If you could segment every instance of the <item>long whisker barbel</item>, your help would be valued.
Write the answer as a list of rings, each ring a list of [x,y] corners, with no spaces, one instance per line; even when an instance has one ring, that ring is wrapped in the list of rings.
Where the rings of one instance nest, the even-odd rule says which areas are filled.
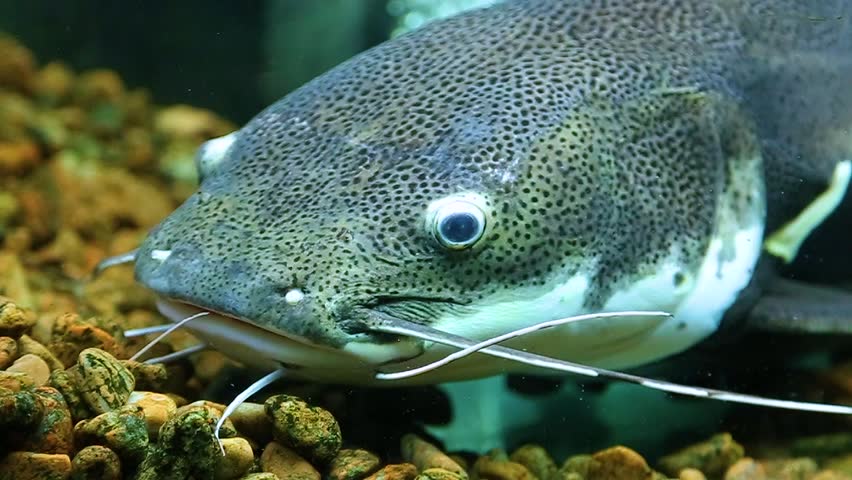
[[[848,406],[784,400],[679,384],[570,362],[496,345],[492,345],[476,350],[482,353],[538,367],[592,377],[601,377],[640,385],[649,388],[682,395],[720,400],[729,402],[803,411],[852,415],[852,406]],[[395,334],[416,338],[462,349],[473,347],[478,343],[469,339],[396,318],[387,316],[379,312],[374,312],[373,320],[377,322],[370,329],[374,331]]]
[[[138,251],[138,249],[135,249],[128,252],[106,258],[97,264],[93,273],[93,276],[97,276],[105,270],[111,267],[123,264],[131,263],[135,262]]]
[[[229,403],[220,416],[218,421],[214,429],[214,436],[219,446],[222,456],[226,455],[220,437],[220,430],[224,423],[240,405],[247,401],[250,397],[286,375],[287,370],[283,367],[271,372],[253,383],[241,392]]]
[[[562,325],[589,320],[608,318],[629,317],[656,317],[671,318],[672,314],[662,311],[623,311],[619,312],[602,312],[579,315],[543,322],[511,331],[469,346],[428,364],[408,370],[390,373],[377,373],[374,377],[380,380],[394,380],[414,377],[441,367],[491,346],[502,342],[538,331]]]
[[[201,343],[159,357],[155,357],[145,360],[144,363],[148,364],[167,363],[182,359],[199,352],[206,350],[211,347],[206,343]]]
[[[172,325],[164,331],[155,339],[147,344],[129,359],[134,362],[136,360],[167,336],[176,330],[182,327],[189,322],[200,317],[208,315],[210,312],[202,311],[184,319]]]
[[[125,338],[134,338],[151,334],[156,334],[164,332],[168,330],[174,324],[169,323],[165,324],[148,327],[144,327],[135,329],[125,330],[124,335]]]

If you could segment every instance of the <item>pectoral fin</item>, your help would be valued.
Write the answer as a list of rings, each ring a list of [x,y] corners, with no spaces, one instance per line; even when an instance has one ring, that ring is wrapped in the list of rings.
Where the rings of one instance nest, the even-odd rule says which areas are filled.
[[[767,237],[764,243],[764,247],[769,253],[782,259],[787,263],[793,262],[801,245],[811,232],[819,226],[840,204],[845,195],[852,176],[852,161],[848,160],[837,163],[827,189],[820,194],[793,219]]]
[[[825,334],[852,334],[852,291],[779,279],[771,285],[770,289],[760,298],[748,316],[748,323],[751,328],[774,332]]]

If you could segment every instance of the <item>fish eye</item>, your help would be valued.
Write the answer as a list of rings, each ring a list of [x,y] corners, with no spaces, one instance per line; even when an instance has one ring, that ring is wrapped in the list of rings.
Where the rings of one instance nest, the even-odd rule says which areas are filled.
[[[470,200],[461,198],[446,199],[434,208],[427,227],[438,242],[444,247],[449,249],[458,250],[469,248],[483,236],[486,224],[485,214],[481,208]]]

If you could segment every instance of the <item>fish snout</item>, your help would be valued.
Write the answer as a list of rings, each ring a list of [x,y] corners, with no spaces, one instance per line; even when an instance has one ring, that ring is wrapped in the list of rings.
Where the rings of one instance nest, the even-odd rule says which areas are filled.
[[[168,249],[158,248],[156,240],[144,243],[137,258],[136,269],[137,280],[163,298],[225,315],[285,334],[303,337],[322,344],[340,342],[341,333],[326,319],[318,299],[302,286],[281,279],[294,277],[279,270],[275,278],[249,262],[207,255],[203,248],[188,241],[173,245]]]

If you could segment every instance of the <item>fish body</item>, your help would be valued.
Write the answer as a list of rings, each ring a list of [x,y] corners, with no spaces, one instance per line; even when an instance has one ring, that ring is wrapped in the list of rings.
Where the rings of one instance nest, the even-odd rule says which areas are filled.
[[[835,202],[849,181],[842,168],[852,156],[852,53],[851,2],[745,1],[519,0],[434,22],[358,55],[273,104],[234,134],[207,143],[199,152],[200,189],[150,233],[136,256],[136,278],[159,295],[161,311],[175,320],[203,310],[212,313],[188,325],[222,351],[242,362],[272,368],[283,365],[312,380],[371,384],[378,367],[411,368],[448,355],[452,348],[375,331],[379,319],[399,319],[470,339],[483,339],[536,323],[589,312],[664,309],[672,317],[609,318],[561,326],[510,341],[506,345],[556,358],[610,368],[631,368],[684,350],[711,335],[754,282],[765,239],[776,238],[776,255],[794,255],[796,245],[827,213],[817,213],[799,229],[784,229],[828,189]],[[439,382],[528,369],[518,364],[475,355],[410,381]]]

